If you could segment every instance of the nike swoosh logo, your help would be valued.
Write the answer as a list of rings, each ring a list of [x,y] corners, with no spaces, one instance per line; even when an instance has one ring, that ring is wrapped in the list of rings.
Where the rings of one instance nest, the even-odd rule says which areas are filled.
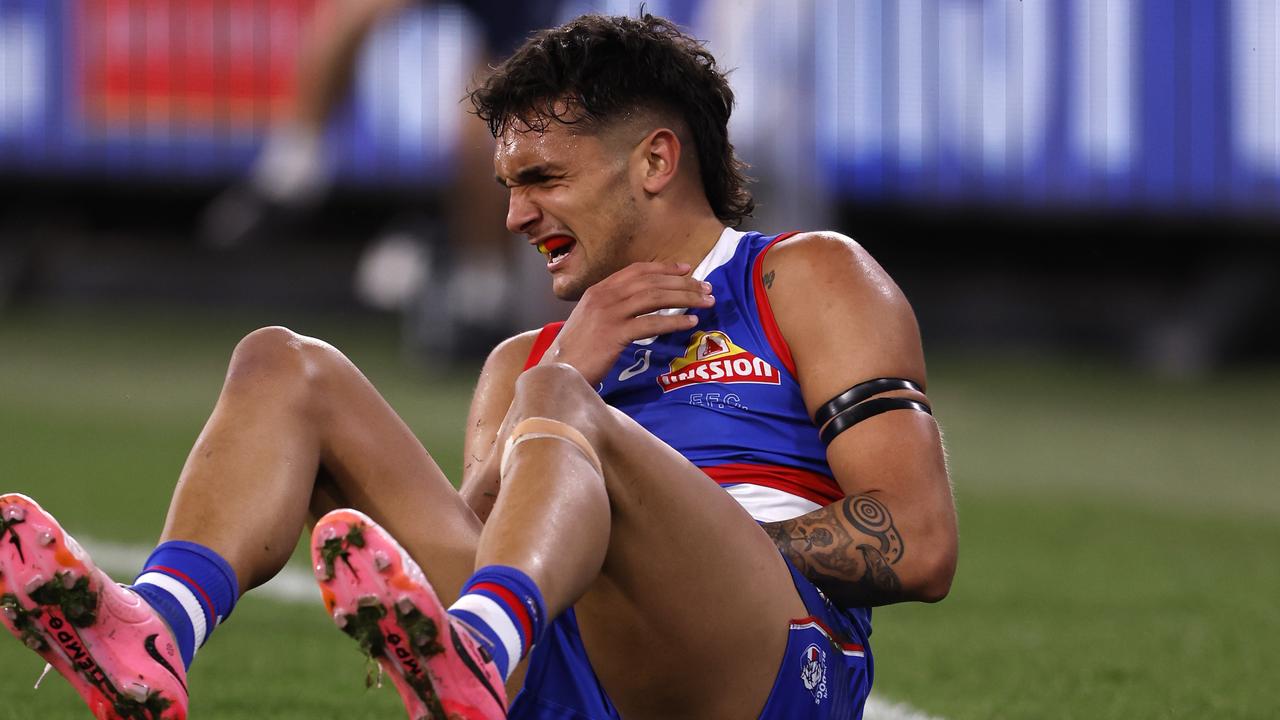
[[[620,373],[618,377],[618,382],[623,382],[643,373],[649,369],[650,363],[651,350],[646,349],[642,351],[636,351],[637,361]]]
[[[150,657],[172,674],[182,687],[185,692],[189,692],[183,680],[173,667],[162,655],[156,646],[156,640],[159,634],[151,634],[144,640],[144,647]]]
[[[465,666],[480,682],[491,695],[495,703],[500,707],[505,707],[498,693],[490,683],[486,675],[470,655],[452,623],[449,623],[452,643],[457,654]],[[518,659],[512,658],[510,661],[514,662]]]

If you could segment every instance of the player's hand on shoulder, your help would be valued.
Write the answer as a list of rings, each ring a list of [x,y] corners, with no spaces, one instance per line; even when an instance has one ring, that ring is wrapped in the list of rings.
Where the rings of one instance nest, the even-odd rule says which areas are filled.
[[[619,270],[586,290],[551,347],[543,358],[542,363],[566,363],[576,368],[593,387],[600,382],[625,348],[636,340],[690,329],[697,324],[693,314],[654,314],[660,310],[671,308],[705,308],[714,305],[710,285],[689,277],[691,267],[685,263],[638,262]]]

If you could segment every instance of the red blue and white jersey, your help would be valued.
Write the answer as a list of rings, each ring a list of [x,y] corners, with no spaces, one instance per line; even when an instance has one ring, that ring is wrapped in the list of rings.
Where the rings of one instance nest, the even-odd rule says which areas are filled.
[[[769,236],[726,229],[692,276],[710,283],[717,303],[711,308],[662,312],[695,312],[700,319],[695,329],[637,341],[628,347],[597,389],[607,403],[619,409],[695,464],[734,496],[757,521],[765,522],[793,518],[839,500],[844,495],[832,476],[823,446],[804,405],[791,354],[775,323],[761,275],[761,259],[772,244],[788,236]],[[539,335],[528,364],[535,364],[554,338],[560,324],[552,324]]]
[[[623,353],[597,389],[604,399],[681,453],[734,496],[758,522],[789,519],[839,500],[843,495],[828,466],[824,448],[804,406],[791,354],[775,323],[761,276],[761,260],[770,246],[784,237],[726,230],[692,276],[711,283],[716,300],[713,308],[693,310],[700,318],[695,329],[634,342]],[[773,690],[759,718],[819,719],[860,717],[871,683],[870,608],[837,608],[788,562],[793,582],[811,616],[792,623],[786,652]],[[524,689],[511,704],[510,718],[524,720],[572,717],[615,720],[620,717],[591,668],[571,609],[553,620],[544,638],[533,649]],[[563,324],[555,323],[542,329],[525,366],[537,364]]]

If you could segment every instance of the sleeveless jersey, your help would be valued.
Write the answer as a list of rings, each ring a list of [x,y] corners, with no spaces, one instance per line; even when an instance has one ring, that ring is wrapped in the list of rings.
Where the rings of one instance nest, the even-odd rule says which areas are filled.
[[[776,326],[761,275],[761,260],[771,245],[789,235],[771,236],[725,230],[711,252],[693,272],[693,277],[711,283],[716,305],[706,309],[659,311],[665,313],[694,312],[700,320],[693,330],[639,340],[624,350],[597,390],[604,399],[679,452],[728,491],[760,523],[793,518],[839,500],[844,495],[831,475],[824,448],[804,406],[790,351]],[[552,323],[539,334],[525,367],[538,363],[563,323]]]

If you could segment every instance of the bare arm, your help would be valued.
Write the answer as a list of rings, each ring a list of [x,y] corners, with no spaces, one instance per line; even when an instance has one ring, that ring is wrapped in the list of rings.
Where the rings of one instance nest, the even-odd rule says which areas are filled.
[[[894,410],[868,418],[835,437],[828,448],[828,462],[846,497],[824,508],[790,520],[768,524],[764,527],[792,563],[834,600],[848,606],[873,606],[909,600],[937,601],[947,594],[955,571],[957,552],[956,519],[939,431],[931,415],[913,410]],[[781,242],[767,254],[762,272],[777,322],[792,351],[804,399],[811,416],[819,406],[857,383],[876,378],[907,378],[925,385],[925,367],[916,320],[904,296],[879,265],[856,243],[835,233],[808,233]],[[923,393],[899,390],[880,395],[927,401]]]
[[[571,364],[594,386],[617,359],[619,352],[634,340],[690,327],[693,316],[650,315],[652,311],[668,307],[708,307],[714,302],[701,282],[688,278],[689,265],[650,262],[630,264],[587,290],[541,361]],[[514,397],[514,387],[539,331],[532,331],[514,337],[497,346],[486,362],[472,400],[464,443],[464,474],[460,494],[483,522],[492,510],[499,488],[500,450],[497,446],[499,431]]]
[[[492,510],[499,488],[499,470],[500,452],[497,448],[497,436],[514,396],[515,384],[539,331],[530,331],[513,337],[498,345],[487,359],[478,381],[469,412],[464,440],[463,478],[460,491],[464,500],[483,522]]]

